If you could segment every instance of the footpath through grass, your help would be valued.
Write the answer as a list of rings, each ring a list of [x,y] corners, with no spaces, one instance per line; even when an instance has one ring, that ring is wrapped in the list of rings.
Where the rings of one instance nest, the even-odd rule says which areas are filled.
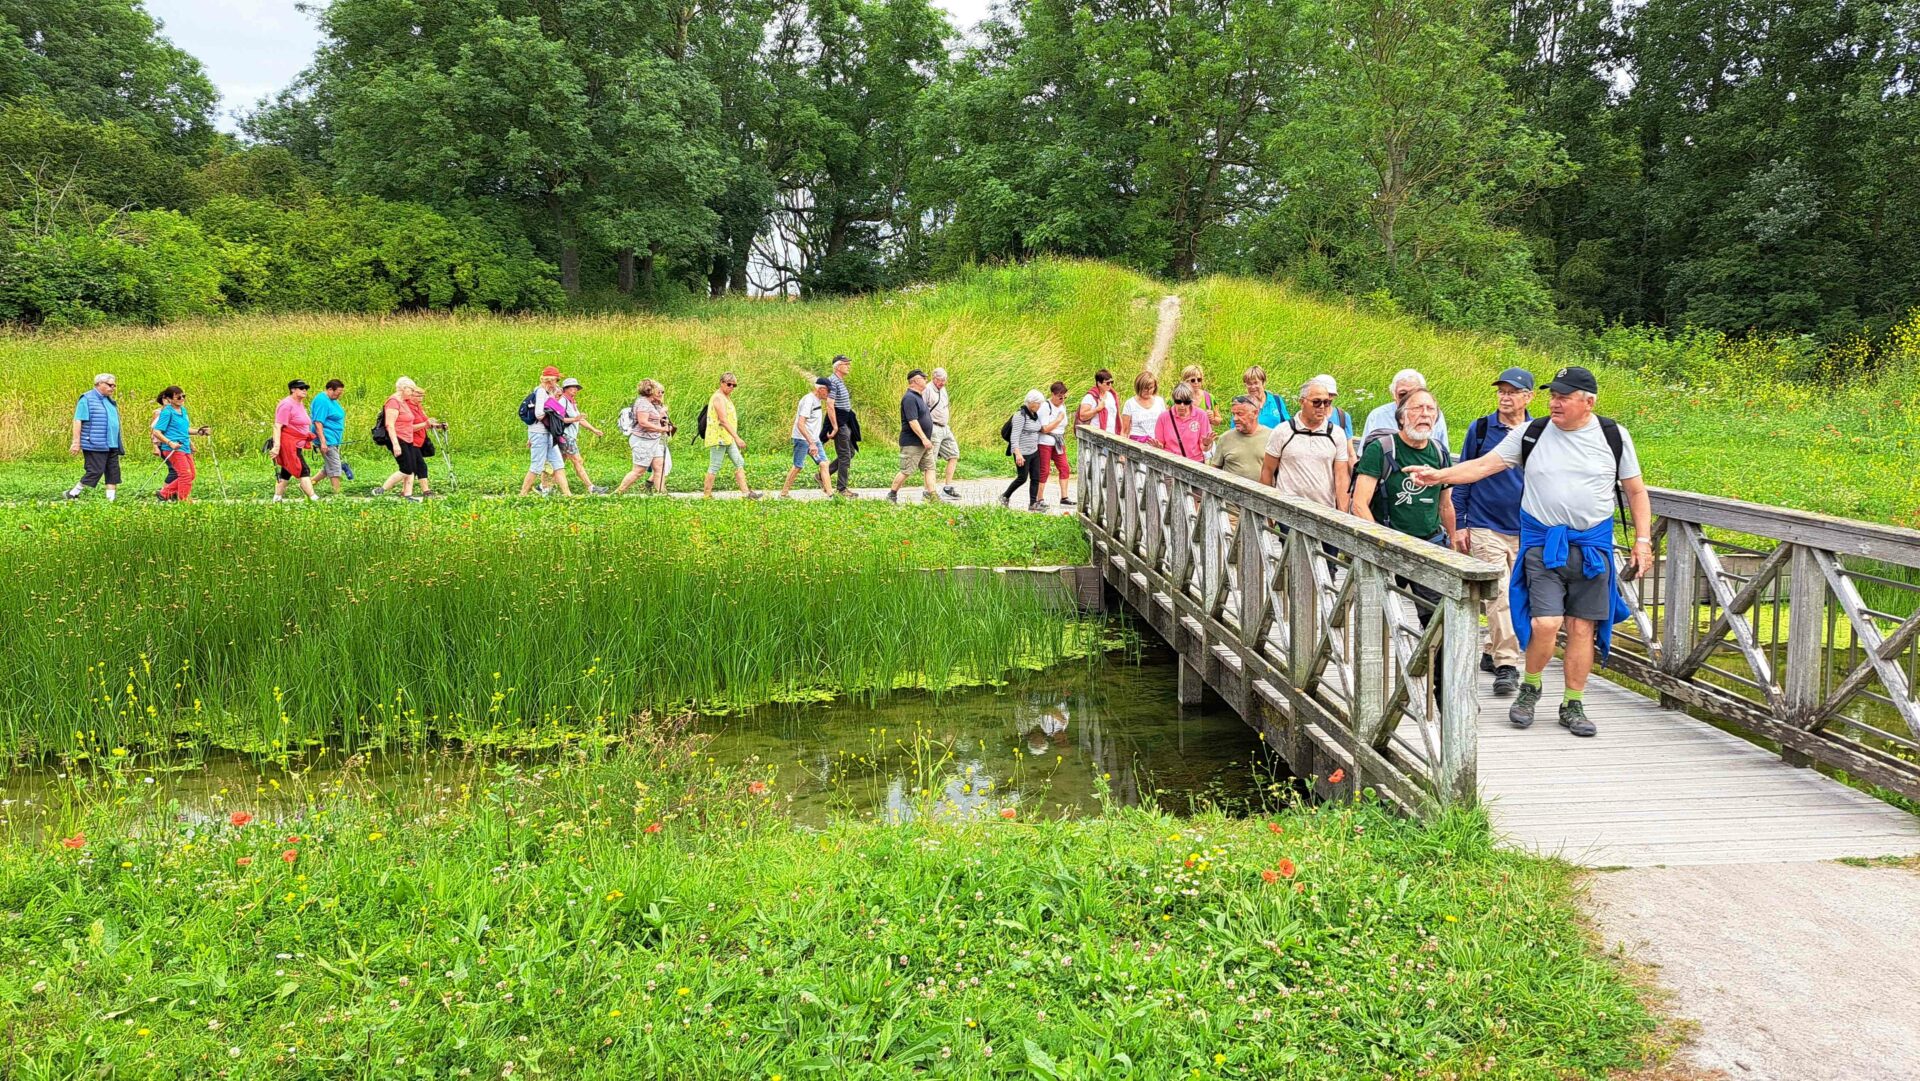
[[[898,687],[948,688],[1086,653],[1100,633],[1056,598],[1003,582],[926,573],[924,567],[1084,562],[1086,541],[1072,520],[971,508],[659,501],[635,504],[475,501],[344,503],[277,507],[117,505],[12,513],[0,535],[0,561],[21,571],[0,578],[0,610],[14,630],[0,665],[0,744],[11,758],[229,749],[269,755],[328,745],[351,748],[442,739],[526,746],[618,733],[644,709],[719,708],[824,694],[872,694]]]
[[[384,792],[347,774],[333,794],[282,820],[257,819],[243,793],[189,812],[137,772],[112,779],[104,798],[8,810],[13,841],[0,852],[0,1007],[10,1016],[0,1073],[24,1081],[99,1075],[125,1077],[1014,1078],[1597,1078],[1646,1051],[1652,1022],[1613,967],[1591,953],[1570,899],[1566,867],[1491,848],[1483,819],[1460,815],[1423,828],[1370,810],[1332,808],[1237,820],[1115,810],[1100,819],[1042,823],[1012,804],[980,820],[800,830],[787,824],[767,774],[707,766],[693,743],[661,734],[547,768],[499,766],[485,785],[434,782]]]

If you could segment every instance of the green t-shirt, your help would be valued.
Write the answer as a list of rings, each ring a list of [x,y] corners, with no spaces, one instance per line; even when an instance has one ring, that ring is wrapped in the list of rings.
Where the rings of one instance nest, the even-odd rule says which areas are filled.
[[[1395,530],[1423,540],[1431,538],[1442,531],[1440,502],[1445,496],[1443,487],[1418,485],[1411,482],[1404,471],[1412,465],[1442,467],[1443,456],[1440,444],[1432,440],[1423,448],[1416,449],[1409,446],[1395,434],[1394,438],[1397,467],[1394,474],[1376,494],[1372,507],[1375,519]],[[1358,474],[1380,479],[1384,470],[1383,440],[1376,439],[1368,442],[1363,449],[1357,469]]]
[[[1254,432],[1242,434],[1237,426],[1232,426],[1217,436],[1214,444],[1212,464],[1223,471],[1257,483],[1261,478],[1265,448],[1272,434],[1270,429],[1256,425]]]

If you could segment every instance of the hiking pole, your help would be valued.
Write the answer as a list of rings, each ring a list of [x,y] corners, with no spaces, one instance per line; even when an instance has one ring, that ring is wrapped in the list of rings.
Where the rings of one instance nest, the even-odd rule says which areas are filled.
[[[215,441],[209,434],[207,444],[209,453],[212,459],[216,472],[216,476],[220,486],[222,503],[229,502],[228,492],[223,470],[218,457]]]
[[[457,474],[451,449],[451,443],[450,432],[447,425],[443,422],[438,426],[442,433],[445,446],[449,485],[449,491],[457,491]]]

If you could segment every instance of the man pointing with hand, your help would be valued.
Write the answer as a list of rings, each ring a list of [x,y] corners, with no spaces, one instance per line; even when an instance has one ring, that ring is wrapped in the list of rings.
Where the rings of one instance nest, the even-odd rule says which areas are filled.
[[[1559,369],[1549,387],[1550,415],[1514,429],[1487,454],[1445,469],[1409,465],[1406,472],[1414,483],[1452,485],[1475,483],[1514,466],[1523,469],[1519,551],[1508,592],[1515,635],[1525,649],[1526,673],[1508,719],[1517,728],[1531,727],[1542,690],[1542,675],[1563,625],[1568,637],[1564,656],[1565,698],[1559,709],[1559,724],[1577,736],[1594,736],[1598,730],[1584,712],[1583,694],[1597,651],[1604,662],[1611,644],[1612,625],[1631,616],[1617,585],[1613,556],[1613,510],[1620,491],[1630,509],[1634,535],[1629,577],[1636,578],[1653,568],[1650,502],[1630,435],[1613,420],[1594,414],[1599,389],[1592,371],[1578,366]]]

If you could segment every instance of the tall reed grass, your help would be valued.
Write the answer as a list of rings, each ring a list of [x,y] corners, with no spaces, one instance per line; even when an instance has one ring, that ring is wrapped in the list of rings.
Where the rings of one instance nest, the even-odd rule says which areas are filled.
[[[943,509],[654,504],[636,514],[494,504],[443,507],[421,514],[301,508],[311,513],[264,518],[257,509],[227,506],[122,508],[118,514],[44,516],[0,537],[0,559],[23,571],[0,580],[0,610],[14,629],[0,666],[0,747],[18,756],[209,746],[272,754],[324,742],[352,746],[444,738],[526,744],[621,729],[643,710],[693,705],[711,709],[824,693],[874,693],[901,686],[944,688],[1075,654],[1089,633],[1060,602],[1010,584],[921,573],[920,566],[991,562],[1018,550],[1017,531],[1056,533],[1060,552],[1079,544],[1072,522]]]

